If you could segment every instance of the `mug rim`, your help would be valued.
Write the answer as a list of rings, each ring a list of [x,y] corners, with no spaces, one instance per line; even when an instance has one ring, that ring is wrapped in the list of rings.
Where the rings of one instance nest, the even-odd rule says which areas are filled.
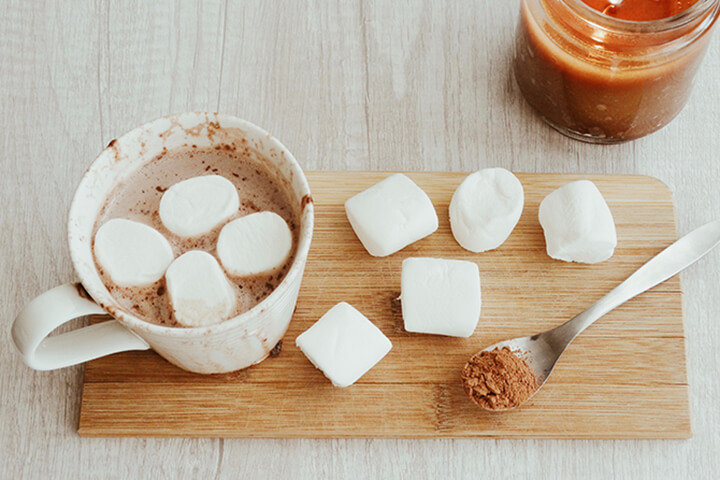
[[[73,266],[87,292],[98,305],[110,315],[131,330],[169,337],[194,337],[213,334],[240,327],[279,302],[288,291],[296,277],[303,274],[312,238],[314,223],[314,204],[308,182],[304,172],[294,156],[278,139],[262,128],[246,120],[230,115],[213,112],[185,112],[167,115],[147,122],[132,129],[111,142],[93,161],[83,175],[75,191],[68,216],[68,240]],[[281,151],[290,168],[291,179],[284,175],[285,180],[300,181],[300,197],[309,201],[301,201],[299,216],[300,229],[295,257],[283,280],[261,301],[250,309],[228,319],[212,325],[199,327],[183,327],[165,326],[145,321],[121,308],[102,281],[102,288],[97,288],[94,278],[88,278],[80,267],[80,251],[84,246],[85,242],[89,243],[92,256],[92,238],[82,242],[74,233],[73,226],[81,214],[79,204],[82,200],[79,193],[85,188],[89,178],[100,168],[99,162],[105,153],[114,143],[152,129],[160,123],[168,121],[175,122],[188,115],[194,115],[207,121],[232,123],[234,128],[242,128],[253,136],[265,139],[275,146]],[[93,261],[92,270],[99,276],[97,266]],[[96,214],[93,219],[93,225],[97,218]]]

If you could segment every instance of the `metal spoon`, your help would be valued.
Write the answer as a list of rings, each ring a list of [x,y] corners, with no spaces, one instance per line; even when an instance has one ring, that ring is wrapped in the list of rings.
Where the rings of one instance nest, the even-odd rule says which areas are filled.
[[[538,387],[535,393],[546,383],[558,360],[572,341],[589,326],[604,315],[634,297],[674,276],[697,261],[720,243],[720,220],[716,220],[694,230],[665,249],[641,267],[623,282],[590,307],[562,325],[538,334],[502,341],[481,351],[489,351],[499,348],[508,347],[511,351],[520,353],[521,358],[525,359],[536,378]],[[499,408],[488,411],[501,411]]]

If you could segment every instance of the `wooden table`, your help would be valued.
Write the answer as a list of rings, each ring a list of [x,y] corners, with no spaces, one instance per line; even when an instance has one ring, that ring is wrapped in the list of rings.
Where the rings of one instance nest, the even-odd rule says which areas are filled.
[[[680,234],[720,216],[720,88],[720,39],[713,39],[688,107],[665,130],[632,143],[608,147],[590,146],[566,139],[542,124],[520,97],[508,70],[518,1],[401,2],[368,0],[342,6],[319,4],[295,6],[279,2],[133,2],[126,5],[83,2],[9,2],[0,18],[0,190],[5,208],[0,209],[3,345],[0,349],[0,478],[164,478],[290,477],[295,478],[477,478],[481,475],[545,478],[712,478],[720,473],[720,407],[720,310],[718,250],[683,274],[690,388],[694,438],[684,441],[301,440],[143,439],[88,439],[76,435],[82,367],[44,373],[29,371],[14,352],[7,332],[16,313],[34,295],[75,278],[65,244],[65,221],[72,193],[85,168],[108,141],[143,122],[168,113],[191,110],[218,110],[246,118],[276,134],[308,169],[471,171],[484,166],[501,166],[519,172],[634,173],[660,177],[675,193]]]

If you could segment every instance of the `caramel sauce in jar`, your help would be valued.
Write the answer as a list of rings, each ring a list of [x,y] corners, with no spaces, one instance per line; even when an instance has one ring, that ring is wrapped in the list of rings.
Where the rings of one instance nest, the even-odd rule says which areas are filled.
[[[678,114],[688,100],[695,74],[701,62],[710,38],[710,32],[720,10],[720,0],[522,0],[520,18],[516,33],[514,71],[519,88],[530,105],[553,127],[565,135],[591,143],[617,143],[642,137],[665,126]]]

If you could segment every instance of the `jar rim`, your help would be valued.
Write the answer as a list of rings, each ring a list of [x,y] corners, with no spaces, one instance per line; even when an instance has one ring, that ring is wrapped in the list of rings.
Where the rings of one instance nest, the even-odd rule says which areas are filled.
[[[719,10],[720,0],[699,0],[688,8],[672,16],[659,19],[640,21],[620,19],[606,15],[593,8],[581,0],[561,0],[578,14],[599,27],[612,30],[620,30],[628,32],[647,33],[654,33],[672,30],[682,27],[704,16],[713,9]]]

